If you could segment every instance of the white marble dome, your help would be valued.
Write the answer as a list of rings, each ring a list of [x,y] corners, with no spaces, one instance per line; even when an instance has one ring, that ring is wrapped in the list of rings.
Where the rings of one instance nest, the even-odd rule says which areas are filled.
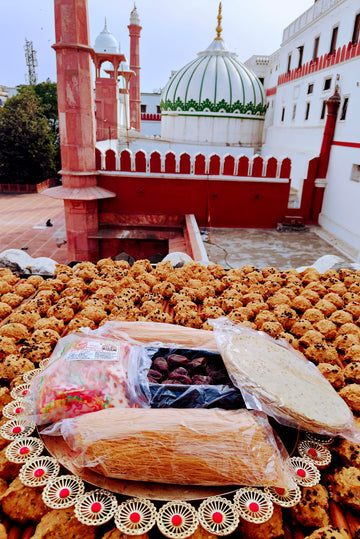
[[[102,31],[97,37],[95,41],[94,48],[95,52],[100,53],[104,53],[117,54],[119,51],[119,44],[118,42],[112,33],[108,31],[107,27],[106,18],[105,21],[105,25]]]
[[[245,66],[236,59],[237,54],[230,52],[222,38],[216,38],[205,51],[199,53],[197,58],[187,64],[173,75],[164,88],[161,97],[161,111],[201,111],[209,114],[218,113],[264,116],[266,110],[263,86],[257,77]]]

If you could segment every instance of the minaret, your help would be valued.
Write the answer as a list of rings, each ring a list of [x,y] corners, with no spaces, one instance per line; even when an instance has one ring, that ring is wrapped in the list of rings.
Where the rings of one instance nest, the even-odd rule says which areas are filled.
[[[129,95],[130,99],[130,126],[134,128],[135,130],[140,131],[141,127],[141,114],[140,79],[140,62],[139,45],[140,33],[142,29],[140,25],[140,19],[134,2],[134,7],[130,15],[130,24],[128,25],[130,40],[130,69],[134,71],[136,76],[131,79]]]

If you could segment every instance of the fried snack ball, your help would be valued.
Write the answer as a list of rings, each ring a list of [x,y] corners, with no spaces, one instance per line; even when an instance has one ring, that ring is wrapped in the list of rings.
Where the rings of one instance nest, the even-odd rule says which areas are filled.
[[[37,297],[32,299],[23,306],[23,310],[32,312],[34,311],[38,312],[41,316],[45,315],[50,307],[51,307],[52,303],[51,299],[46,297]]]
[[[302,497],[299,503],[289,509],[292,519],[294,523],[302,526],[316,528],[329,525],[330,521],[328,512],[329,504],[329,496],[328,492],[324,486],[320,484],[312,487],[306,487],[302,489]]]
[[[343,369],[336,365],[332,365],[327,363],[319,363],[317,366],[319,370],[335,389],[340,389],[345,386],[345,379]]]
[[[269,322],[264,322],[264,323],[261,327],[261,331],[262,331],[273,337],[278,337],[284,330],[284,329],[281,323],[277,321],[276,322],[268,321]]]
[[[270,308],[275,309],[275,307],[279,306],[280,305],[286,305],[291,306],[291,299],[286,295],[279,292],[276,292],[275,294],[267,299],[267,303]]]
[[[88,327],[91,329],[96,329],[96,325],[94,321],[84,317],[85,316],[76,316],[76,317],[72,319],[69,323],[67,327],[67,332],[70,333],[78,331],[80,328],[84,327]]]
[[[13,463],[8,460],[5,453],[6,447],[3,447],[0,451],[0,478],[6,481],[10,481],[14,480],[17,476],[20,470],[21,466],[20,464]],[[8,440],[6,444],[10,443]],[[1,495],[0,498],[1,501]]]
[[[6,386],[2,386],[1,388],[0,386],[0,411],[2,411],[3,407],[9,403],[13,400],[10,394],[10,390]]]
[[[306,333],[308,331],[313,329],[313,326],[310,321],[305,319],[302,319],[297,322],[295,322],[291,328],[291,333],[298,337],[300,337]]]
[[[290,333],[286,332],[281,332],[277,337],[278,340],[283,339],[287,341],[287,343],[291,345],[295,350],[299,350],[299,343],[297,339]]]
[[[14,291],[15,293],[24,298],[27,298],[32,295],[36,292],[36,289],[33,285],[26,282],[21,282],[15,286]]]
[[[310,308],[303,313],[301,317],[302,320],[307,320],[313,324],[319,321],[320,320],[324,319],[324,315],[319,309],[315,308]]]
[[[348,312],[344,310],[338,310],[331,315],[329,319],[333,322],[338,325],[342,325],[346,323],[350,323],[353,322],[353,318],[351,314]]]
[[[60,338],[60,336],[58,332],[52,329],[51,329],[45,328],[47,329],[39,329],[34,331],[32,335],[32,341],[36,343],[37,342],[41,342],[49,344],[53,346],[57,343]]]
[[[340,529],[331,525],[319,528],[311,533],[311,534],[306,536],[304,539],[349,539],[349,535],[345,529]]]
[[[19,354],[31,361],[35,363],[39,363],[42,360],[50,356],[52,351],[52,347],[49,343],[41,342],[35,342],[30,339],[27,344],[23,345],[19,348]]]
[[[29,338],[29,333],[27,328],[24,324],[18,323],[8,323],[0,327],[0,336],[6,336],[14,339],[17,343],[28,338]]]
[[[350,349],[353,345],[358,345],[360,344],[359,337],[355,335],[351,334],[342,334],[344,335],[339,335],[334,341],[334,346],[339,350],[343,352],[345,352]]]
[[[226,271],[221,265],[217,264],[211,264],[207,266],[208,271],[217,279],[220,279],[225,276],[227,272]]]
[[[152,287],[152,292],[161,294],[163,297],[167,299],[171,297],[176,291],[175,285],[167,281],[162,281],[164,282],[158,283]]]
[[[0,301],[0,319],[3,319],[10,315],[12,312],[12,307],[6,303]]]
[[[28,359],[23,357],[19,354],[9,354],[3,361],[0,365],[0,378],[6,381],[12,381],[16,376],[21,375],[25,372],[32,370],[35,368],[34,364]]]
[[[221,299],[218,297],[208,297],[207,299],[206,297],[202,303],[202,306],[203,308],[217,306],[221,308]]]
[[[101,288],[105,287],[109,287],[109,283],[106,280],[102,279],[95,279],[91,281],[87,288],[90,293],[94,293]]]
[[[56,290],[55,288],[51,289],[45,289],[38,291],[34,299],[46,298],[50,300],[52,302],[50,303],[55,303],[59,300],[60,296],[60,295]]]
[[[35,323],[41,318],[39,313],[35,311],[28,311],[24,309],[21,309],[11,314],[8,321],[12,323],[20,323],[24,325],[30,330],[34,327]]]
[[[6,268],[1,268],[2,271],[1,271],[0,275],[1,279],[7,282],[12,285],[16,284],[20,279],[19,277],[14,274],[13,273],[10,269]]]
[[[306,358],[310,360],[316,364],[324,362],[334,365],[339,365],[339,355],[335,347],[327,344],[326,342],[309,346],[304,350],[304,354]]]
[[[329,301],[334,304],[337,308],[338,309],[342,309],[344,305],[344,301],[340,295],[336,293],[332,292],[330,292],[323,296],[323,298],[324,300]]]
[[[265,302],[257,301],[252,301],[254,302],[249,302],[246,307],[246,308],[252,312],[252,318],[256,316],[258,314],[263,311],[267,311],[269,308],[269,307]]]
[[[263,302],[263,297],[261,294],[253,292],[253,293],[244,294],[242,297],[243,304],[246,306],[248,303],[258,301]]]
[[[45,318],[41,318],[35,323],[34,328],[36,330],[50,329],[55,331],[59,334],[60,334],[64,331],[65,325],[63,321],[63,320],[57,318],[53,316],[54,317]]]
[[[44,290],[56,290],[56,292],[62,292],[65,286],[65,284],[59,279],[53,278],[55,279],[49,279],[45,280],[39,285],[38,289],[39,291]]]
[[[32,285],[33,286],[37,289],[39,286],[44,280],[44,279],[42,276],[38,275],[32,275],[27,278],[27,283]]]
[[[272,515],[270,519],[263,523],[255,523],[249,522],[243,519],[240,519],[240,524],[239,528],[241,535],[237,536],[243,539],[272,539],[282,537],[284,536],[283,521],[281,507],[275,504],[274,505],[274,510]]]
[[[253,314],[251,310],[246,307],[241,307],[235,309],[229,313],[228,318],[233,321],[236,322],[243,322],[247,321],[251,319]]]
[[[345,353],[344,357],[344,361],[347,363],[349,362],[360,361],[360,345],[356,344],[353,344]]]
[[[320,320],[313,325],[314,329],[319,332],[324,336],[326,340],[332,340],[336,338],[337,334],[337,327],[334,323],[329,320],[323,319],[324,320]]]
[[[332,448],[337,454],[343,466],[355,466],[360,469],[360,445],[346,439],[338,438],[337,443]],[[360,418],[355,418],[356,427],[360,427]]]
[[[46,313],[49,318],[54,316],[56,318],[63,320],[64,323],[68,323],[74,316],[74,310],[70,307],[66,306],[62,306],[54,305],[48,309],[47,313]]]
[[[243,302],[242,301],[241,296],[234,297],[230,298],[223,298],[221,301],[221,307],[225,313],[228,313],[235,309],[239,308],[243,306]]]
[[[21,523],[25,523],[30,521],[37,522],[49,511],[42,498],[42,488],[38,488],[28,487],[22,484],[19,478],[16,478],[9,486],[5,493],[1,496],[1,500],[3,511],[11,519]]]
[[[23,297],[19,295],[12,292],[10,292],[5,294],[1,297],[1,301],[4,303],[8,304],[12,308],[16,307],[22,303],[23,299]]]
[[[262,325],[266,322],[276,322],[278,321],[273,311],[265,310],[260,312],[256,315],[256,316],[254,321],[256,325],[257,328],[260,329]]]
[[[290,307],[291,306],[285,305],[278,305],[273,311],[276,318],[283,326],[285,330],[290,330],[294,323],[298,321],[299,317],[295,310]]]
[[[16,341],[14,338],[0,335],[0,360],[4,359],[7,355],[15,353],[17,348],[16,345]]]
[[[107,316],[107,312],[103,309],[99,307],[93,306],[94,307],[88,306],[80,311],[80,316],[94,321],[97,324],[103,320]]]
[[[277,268],[270,266],[268,266],[262,269],[262,274],[265,278],[271,275],[279,275],[280,273],[280,272]]]
[[[308,299],[301,295],[294,297],[291,302],[291,307],[297,311],[302,313],[311,308],[312,304],[309,299]]]
[[[320,298],[319,294],[315,291],[307,288],[303,290],[300,295],[303,297],[304,297],[310,301],[313,305],[317,303],[320,299]]]
[[[359,357],[359,361],[356,361],[345,366],[344,371],[344,376],[347,383],[355,383],[359,384],[360,382],[360,359]]]
[[[323,299],[321,299],[315,304],[315,308],[319,310],[323,313],[325,317],[329,317],[331,314],[337,310],[337,308],[334,304],[327,300]]]
[[[348,467],[344,467],[336,470],[333,475],[329,477],[329,491],[333,499],[336,503],[340,503],[359,511],[360,507],[360,473],[359,469],[353,466]]]
[[[327,289],[326,288],[322,283],[318,282],[310,282],[310,283],[306,285],[305,289],[308,290],[314,291],[315,292],[321,297],[322,297],[327,293]]]
[[[187,327],[198,328],[202,326],[203,322],[197,312],[197,311],[190,310],[184,309],[186,310],[180,310],[174,317],[174,322],[178,324],[179,325],[183,325]]]
[[[359,337],[360,335],[360,329],[356,324],[349,322],[340,326],[338,330],[338,335],[348,334],[352,334]]]
[[[360,317],[360,304],[356,302],[350,302],[345,306],[343,310],[351,314],[354,320],[358,322]]]
[[[211,319],[215,319],[225,315],[225,312],[220,307],[216,306],[211,306],[213,307],[203,307],[201,311],[200,315],[203,320]]]
[[[347,292],[347,288],[345,284],[346,283],[338,282],[333,284],[328,288],[328,289],[330,293],[335,293],[341,296]],[[351,289],[354,285],[351,285],[353,286],[349,288]],[[356,291],[356,286],[355,289]]]
[[[140,308],[140,312],[145,315],[147,315],[156,310],[160,310],[162,307],[162,303],[160,303],[156,301],[147,301],[142,304]],[[186,304],[180,303],[175,306],[174,310],[177,309],[177,312],[181,310],[181,306]]]
[[[147,320],[150,320],[154,322],[165,323],[173,323],[172,317],[168,314],[159,309],[155,309],[157,310],[153,311],[146,316]]]
[[[303,334],[299,339],[299,343],[303,346],[306,347],[323,343],[325,342],[325,339],[323,335],[319,332],[315,330],[311,329]]]
[[[4,280],[0,280],[0,295],[8,293],[12,291],[12,287],[8,282]]]
[[[319,281],[321,276],[319,272],[316,268],[312,267],[309,267],[304,270],[300,272],[300,277],[303,283],[306,284],[311,283],[314,281]]]
[[[360,384],[354,383],[353,384],[349,384],[345,387],[340,390],[339,393],[346,403],[355,413],[360,414]]]

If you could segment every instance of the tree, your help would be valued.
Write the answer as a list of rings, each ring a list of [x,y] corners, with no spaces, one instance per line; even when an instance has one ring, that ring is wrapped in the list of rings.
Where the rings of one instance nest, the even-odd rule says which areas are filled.
[[[5,105],[0,111],[0,181],[12,183],[37,183],[55,175],[57,170],[56,163],[56,136],[49,123],[39,99],[33,87],[22,87],[19,93],[6,101]]]
[[[39,99],[45,115],[48,121],[49,125],[55,136],[55,145],[56,155],[55,159],[57,170],[61,170],[60,145],[58,117],[57,87],[57,84],[48,78],[45,82],[38,83],[32,86],[36,95]],[[18,86],[18,92],[22,92],[29,87],[25,85]]]

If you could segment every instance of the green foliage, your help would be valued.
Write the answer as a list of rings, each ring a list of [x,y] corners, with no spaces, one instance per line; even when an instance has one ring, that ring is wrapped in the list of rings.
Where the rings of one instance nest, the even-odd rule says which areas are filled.
[[[7,100],[4,106],[0,111],[0,181],[4,183],[38,183],[56,174],[56,132],[51,127],[48,119],[33,87],[22,87],[18,94]]]

